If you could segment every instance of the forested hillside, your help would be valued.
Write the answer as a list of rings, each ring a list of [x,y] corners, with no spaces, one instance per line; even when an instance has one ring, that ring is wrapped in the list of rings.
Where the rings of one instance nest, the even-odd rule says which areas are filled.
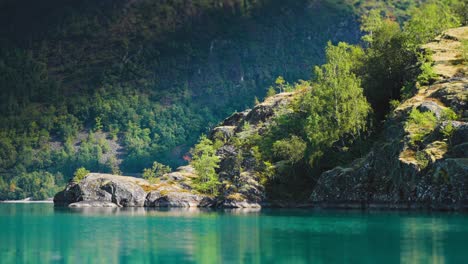
[[[174,167],[184,163],[189,149],[199,136],[232,112],[253,106],[256,97],[262,99],[280,74],[287,81],[311,78],[312,67],[325,61],[324,47],[328,41],[360,43],[359,16],[376,7],[382,8],[391,20],[403,23],[413,8],[419,5],[419,1],[298,0],[294,1],[259,0],[153,1],[148,0],[90,1],[60,1],[2,0],[0,4],[0,198],[49,197],[72,176],[77,168],[83,167],[91,171],[108,172],[140,173],[156,160]],[[383,117],[388,107],[388,101],[400,96],[393,91],[384,96],[369,94],[371,103],[378,108],[376,112],[377,120]]]

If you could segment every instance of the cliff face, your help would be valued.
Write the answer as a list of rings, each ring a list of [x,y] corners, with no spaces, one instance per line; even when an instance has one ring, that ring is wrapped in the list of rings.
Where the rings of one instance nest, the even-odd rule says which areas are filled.
[[[403,208],[464,209],[468,208],[468,113],[467,109],[468,87],[467,65],[463,64],[461,52],[461,40],[468,40],[468,26],[449,30],[434,41],[422,47],[428,52],[432,52],[435,73],[439,76],[438,81],[420,88],[417,94],[405,101],[392,112],[386,122],[383,137],[364,158],[355,161],[347,167],[337,167],[322,174],[310,197],[314,205],[324,207],[341,207],[366,208],[370,207]]]

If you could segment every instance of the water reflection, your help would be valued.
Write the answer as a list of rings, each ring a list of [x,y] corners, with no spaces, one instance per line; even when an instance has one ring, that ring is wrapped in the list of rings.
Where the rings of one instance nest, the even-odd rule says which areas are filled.
[[[168,208],[157,208],[135,207],[118,208],[102,207],[69,208],[65,207],[53,207],[56,214],[68,214],[70,213],[86,215],[109,215],[132,216],[156,216],[163,217],[167,216],[176,217],[204,215],[211,213],[227,213],[233,215],[243,215],[256,213],[260,213],[261,209],[259,208],[247,208],[225,209],[200,208],[194,207]]]
[[[302,210],[215,210],[191,208],[152,209],[148,208],[54,208],[50,206],[28,205],[0,206],[0,257],[1,263],[48,263],[52,262],[69,263],[115,263],[120,262],[145,263],[337,263],[463,263],[468,239],[468,218],[464,215],[443,214],[373,213],[329,211],[321,212]]]

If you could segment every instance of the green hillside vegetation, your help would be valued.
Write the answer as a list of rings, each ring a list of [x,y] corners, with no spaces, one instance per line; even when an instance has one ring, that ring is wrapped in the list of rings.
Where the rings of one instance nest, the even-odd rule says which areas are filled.
[[[401,99],[400,87],[414,88],[413,77],[420,70],[411,68],[418,59],[416,46],[441,30],[467,20],[459,16],[464,1],[438,1],[432,5],[447,12],[437,12],[429,5],[422,9],[414,9],[420,2],[407,0],[391,1],[312,1],[240,0],[168,1],[161,3],[154,1],[58,1],[2,0],[0,4],[0,199],[39,198],[49,197],[81,168],[96,172],[123,173],[142,173],[144,168],[150,168],[155,160],[173,167],[186,163],[183,158],[199,136],[232,112],[250,107],[256,98],[262,98],[279,74],[286,80],[313,79],[293,86],[281,81],[277,86],[292,90],[304,90],[305,96],[296,102],[293,116],[278,120],[278,128],[290,124],[300,128],[287,135],[275,134],[274,130],[258,144],[258,152],[266,163],[290,154],[295,149],[304,149],[304,155],[292,155],[291,164],[300,167],[320,159],[338,139],[346,143],[344,147],[370,133],[375,126],[369,126],[368,114],[374,115],[377,124],[384,117],[391,99]],[[378,6],[386,18],[379,20],[374,10],[364,22],[363,29],[368,32],[364,48],[345,44],[329,45],[327,49],[329,59],[336,51],[347,55],[339,61],[329,61],[311,74],[310,68],[326,61],[323,48],[327,41],[356,43],[360,41],[358,15]],[[344,117],[338,121],[303,117],[327,113],[331,109]],[[349,112],[349,105],[329,104],[330,97],[350,105],[348,98],[355,98],[360,107],[357,112]],[[348,94],[335,95],[332,87],[342,87],[332,79],[345,77]],[[399,25],[407,20],[411,11],[419,18],[428,16],[435,22],[426,28],[427,21],[414,19],[401,30]],[[314,133],[315,128],[324,129],[319,137]],[[286,149],[289,143],[295,144],[298,148]],[[335,73],[331,67],[340,66],[340,71]],[[320,90],[316,95],[305,91]],[[374,110],[366,103],[361,90]]]
[[[430,54],[424,54],[418,47],[430,40],[447,28],[460,26],[462,19],[458,14],[458,2],[443,3],[439,1],[428,3],[412,11],[410,19],[401,26],[384,12],[374,9],[362,18],[363,45],[352,45],[341,42],[337,44],[328,43],[326,50],[326,63],[319,67],[315,67],[313,79],[306,81],[302,80],[293,84],[286,84],[280,79],[276,88],[280,91],[294,91],[292,102],[278,109],[272,122],[260,124],[254,129],[246,122],[242,133],[230,139],[227,145],[235,145],[240,151],[248,154],[239,156],[239,164],[246,157],[252,156],[256,159],[255,171],[267,188],[270,198],[282,200],[292,199],[302,201],[311,195],[304,186],[312,186],[317,177],[324,171],[347,163],[366,154],[379,134],[379,123],[387,113],[392,100],[396,105],[401,100],[414,95],[420,85],[431,81],[434,76],[427,78],[430,73]],[[413,109],[407,127],[418,131],[412,140],[416,142],[436,126],[436,120],[432,113],[422,113]],[[444,12],[434,12],[434,10],[444,10]]]

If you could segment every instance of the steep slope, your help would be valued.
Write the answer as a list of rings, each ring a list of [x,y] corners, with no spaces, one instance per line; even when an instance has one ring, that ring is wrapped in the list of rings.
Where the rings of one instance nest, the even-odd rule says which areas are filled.
[[[468,100],[468,66],[462,62],[461,42],[468,40],[468,26],[449,30],[434,41],[424,46],[425,51],[432,54],[434,72],[440,77],[431,85],[420,87],[416,95],[401,103],[389,116],[386,122],[382,137],[365,157],[355,161],[349,167],[338,167],[322,174],[311,196],[314,205],[323,207],[366,208],[370,207],[403,208],[464,209],[468,208]]]

